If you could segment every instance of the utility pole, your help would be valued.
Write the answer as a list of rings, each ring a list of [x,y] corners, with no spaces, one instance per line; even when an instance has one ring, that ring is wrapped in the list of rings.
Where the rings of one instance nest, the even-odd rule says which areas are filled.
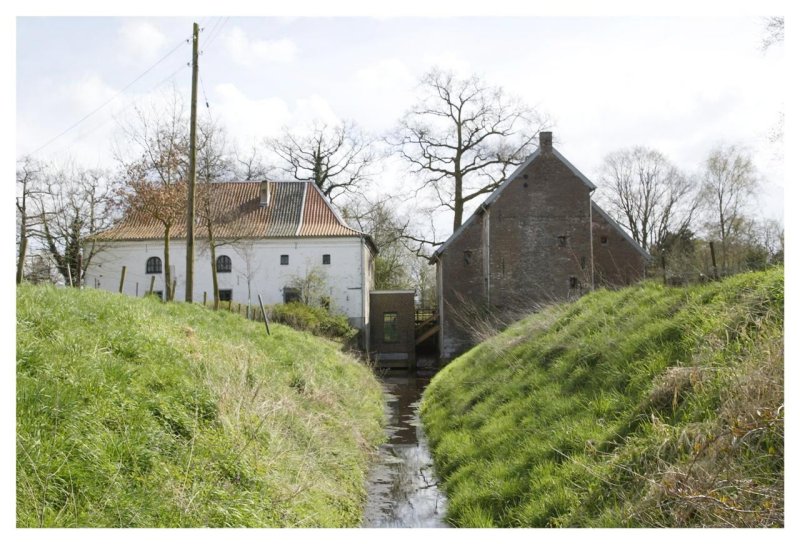
[[[197,104],[198,62],[199,25],[194,22],[193,27],[192,85],[191,94],[190,146],[189,151],[189,173],[187,215],[186,254],[186,288],[185,301],[191,303],[193,299],[194,234],[195,212],[196,153],[196,126]]]

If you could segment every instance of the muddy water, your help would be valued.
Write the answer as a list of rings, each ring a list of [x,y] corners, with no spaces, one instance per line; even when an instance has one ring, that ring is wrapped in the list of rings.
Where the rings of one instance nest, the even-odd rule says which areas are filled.
[[[389,421],[387,431],[389,439],[380,449],[379,456],[370,473],[367,484],[368,496],[363,527],[449,527],[443,520],[446,503],[443,493],[439,490],[433,469],[433,464],[419,418],[418,409],[422,392],[430,379],[430,375],[404,372],[393,372],[382,375],[382,381],[388,397]]]

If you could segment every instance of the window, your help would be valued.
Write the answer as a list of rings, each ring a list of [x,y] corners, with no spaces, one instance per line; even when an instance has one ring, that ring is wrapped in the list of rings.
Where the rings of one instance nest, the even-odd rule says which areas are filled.
[[[284,287],[283,290],[284,299],[284,303],[299,302],[301,301],[301,294],[299,289],[295,288],[288,287]]]
[[[563,236],[558,236],[558,243],[559,247],[567,247],[567,243],[568,237],[565,235],[561,235]]]
[[[220,289],[219,292],[219,300],[222,301],[232,301],[232,289]]]
[[[601,245],[607,245],[608,243],[608,237],[606,236],[601,236],[600,239]]]
[[[323,254],[322,259],[322,264],[325,265],[330,265],[331,263],[331,258],[330,254]]]
[[[289,256],[287,255],[281,255],[280,258],[280,264],[283,265],[288,265],[289,263]]]
[[[393,343],[398,342],[399,338],[397,327],[397,312],[385,312],[383,315],[383,339],[384,343]]]
[[[581,268],[581,269],[585,270],[586,268],[586,258],[585,256],[581,256],[580,264]]]
[[[465,265],[469,265],[472,263],[472,259],[473,253],[471,250],[465,250],[464,253],[464,263]]]
[[[225,255],[222,255],[217,258],[216,263],[216,271],[219,273],[230,273],[232,270],[232,263],[231,258]]]
[[[569,283],[570,289],[577,289],[579,288],[579,284],[578,279],[576,276],[570,276],[569,279]]]
[[[160,258],[155,256],[149,258],[146,262],[146,274],[160,274],[162,271],[162,262]]]

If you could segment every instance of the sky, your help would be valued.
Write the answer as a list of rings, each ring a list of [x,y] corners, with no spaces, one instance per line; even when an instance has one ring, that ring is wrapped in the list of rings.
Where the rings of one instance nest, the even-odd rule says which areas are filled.
[[[707,17],[672,16],[604,17],[571,16],[383,17],[18,17],[16,21],[16,155],[30,154],[58,162],[70,158],[87,167],[115,165],[113,149],[125,149],[119,124],[135,109],[174,89],[189,102],[192,21],[200,23],[200,115],[211,115],[225,126],[230,139],[244,148],[263,145],[264,137],[279,136],[283,126],[295,130],[319,118],[330,123],[351,120],[376,137],[386,134],[418,97],[420,75],[435,66],[466,76],[474,74],[516,96],[551,118],[556,148],[595,182],[603,159],[610,152],[636,144],[657,149],[687,173],[697,172],[711,149],[718,144],[744,145],[752,154],[763,184],[753,207],[763,217],[783,220],[783,158],[780,145],[769,142],[768,136],[784,110],[786,69],[782,44],[762,51],[763,17],[752,15]],[[407,194],[414,184],[399,161],[389,161],[369,186],[372,196]]]

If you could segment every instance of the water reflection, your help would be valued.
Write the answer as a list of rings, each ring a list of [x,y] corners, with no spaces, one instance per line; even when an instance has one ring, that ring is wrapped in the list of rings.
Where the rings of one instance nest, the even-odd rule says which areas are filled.
[[[379,450],[379,457],[372,469],[367,484],[368,496],[364,519],[364,527],[449,527],[443,520],[446,503],[443,493],[439,490],[433,471],[433,464],[418,414],[419,403],[422,392],[430,379],[430,375],[402,372],[391,372],[381,377],[388,399],[389,421],[387,431],[390,439]]]

